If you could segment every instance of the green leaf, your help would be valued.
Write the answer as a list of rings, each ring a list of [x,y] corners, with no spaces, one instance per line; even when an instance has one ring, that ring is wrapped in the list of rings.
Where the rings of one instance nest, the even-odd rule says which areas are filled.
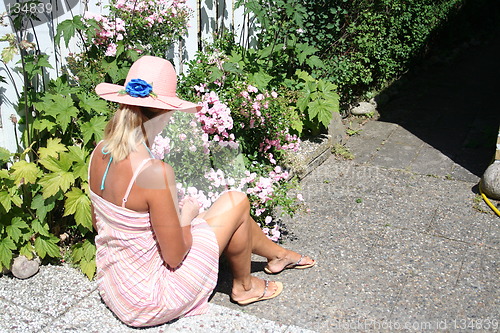
[[[76,117],[78,113],[78,109],[74,105],[72,98],[70,96],[54,95],[51,95],[44,97],[43,102],[35,103],[36,108],[44,111],[46,115],[51,116],[55,119],[58,125],[60,125],[63,132],[66,132],[68,126],[72,120],[72,118]]]
[[[6,212],[9,212],[11,208],[11,203],[12,203],[9,192],[4,190],[5,191],[0,191],[0,202],[4,208]]]
[[[2,147],[0,147],[0,164],[2,164],[9,161],[11,156],[11,153],[6,149]]]
[[[224,74],[220,69],[215,66],[214,66],[209,69],[210,71],[209,80],[212,82],[214,82],[222,78]]]
[[[33,246],[29,241],[28,243],[27,243],[19,249],[19,254],[24,256],[27,257],[28,260],[30,260],[34,258],[34,254],[35,250]]]
[[[80,267],[83,273],[90,279],[91,279],[94,277],[96,270],[96,266],[95,259],[87,261],[87,260],[84,259],[80,261]]]
[[[328,126],[332,118],[332,111],[335,106],[329,103],[323,99],[316,99],[309,104],[308,112],[309,118],[312,122],[317,116],[319,122],[326,127]]]
[[[16,185],[23,183],[35,183],[40,173],[40,169],[38,168],[36,164],[22,160],[17,162],[12,165],[11,170],[13,170],[12,174],[14,175],[14,180]]]
[[[66,198],[67,198],[64,205],[65,211],[63,216],[67,216],[74,213],[77,225],[81,225],[89,230],[93,229],[92,223],[90,203],[90,199],[83,191],[78,188],[73,187],[69,192],[65,194]]]
[[[73,263],[79,263],[82,259],[84,256],[83,244],[81,243],[77,243],[71,247],[71,258]]]
[[[107,103],[105,100],[97,98],[97,97],[93,95],[89,95],[85,93],[81,93],[76,95],[80,99],[79,104],[80,108],[84,109],[85,111],[89,112],[93,110],[99,113],[107,109]]]
[[[318,56],[314,55],[312,55],[306,59],[306,64],[313,68],[324,68],[325,66],[323,62]]]
[[[20,230],[22,229],[26,229],[30,227],[23,221],[21,217],[16,217],[11,220],[11,224],[6,227],[6,231],[9,236],[17,243],[23,234],[24,233]]]
[[[57,157],[60,152],[64,152],[68,150],[67,149],[65,145],[61,143],[61,139],[59,138],[49,138],[47,141],[46,147],[41,147],[39,150],[39,155],[40,159],[45,159],[49,157],[52,157],[57,158]]]
[[[254,73],[249,74],[248,78],[248,82],[251,84],[255,85],[257,88],[262,89],[266,89],[268,83],[274,78],[270,75],[269,75],[261,70],[260,72]]]
[[[80,128],[83,135],[83,141],[86,145],[93,137],[96,142],[100,141],[102,139],[107,120],[105,116],[99,116],[93,118],[87,122],[82,124]]]
[[[34,232],[44,236],[50,236],[48,224],[43,222],[38,219],[36,219],[32,221],[31,226]]]
[[[62,22],[57,25],[57,33],[55,39],[58,43],[60,40],[63,36],[65,43],[66,47],[68,47],[70,39],[75,35],[76,30],[83,30],[85,27],[82,21],[82,17],[78,15],[70,19],[66,20]]]
[[[86,160],[88,153],[89,152],[77,146],[68,147],[70,151],[68,156],[73,164],[73,173],[75,178],[79,178],[83,180],[83,181],[87,181],[88,175],[88,168]]]
[[[51,196],[56,194],[60,190],[66,192],[74,182],[75,180],[73,173],[69,172],[61,171],[45,175],[40,179],[39,184],[42,185],[42,190],[43,198],[47,198]]]
[[[15,244],[12,239],[6,237],[2,239],[0,239],[0,266],[6,267],[9,268],[12,260],[13,255],[12,250],[15,250],[16,248]]]
[[[94,260],[96,252],[96,247],[93,243],[88,240],[84,240],[86,241],[83,244],[82,248],[84,255],[84,259],[86,259],[88,261]]]
[[[55,200],[50,198],[45,200],[41,194],[38,194],[32,199],[31,208],[36,210],[36,214],[39,220],[43,222],[44,221],[47,214],[49,212],[55,207]]]
[[[56,237],[52,235],[48,236],[40,236],[36,238],[34,244],[35,250],[42,260],[47,255],[54,258],[60,257],[60,250],[57,244],[60,240]]]
[[[39,118],[38,118],[34,120],[33,124],[33,128],[39,131],[42,131],[46,129],[47,131],[51,132],[52,130],[56,125],[54,122],[47,119]]]

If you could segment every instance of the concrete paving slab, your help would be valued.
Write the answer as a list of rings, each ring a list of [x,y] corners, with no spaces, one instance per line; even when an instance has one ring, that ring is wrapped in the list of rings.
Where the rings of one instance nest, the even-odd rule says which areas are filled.
[[[444,154],[439,151],[428,145],[423,145],[418,152],[417,156],[415,158],[409,168],[409,170],[418,174],[427,175],[444,176],[453,174],[454,161]]]
[[[419,152],[420,146],[416,146],[411,144],[399,144],[391,141],[390,137],[385,143],[381,145],[380,149],[374,155],[369,162],[375,165],[384,167],[388,168],[405,169],[410,169],[412,163]]]

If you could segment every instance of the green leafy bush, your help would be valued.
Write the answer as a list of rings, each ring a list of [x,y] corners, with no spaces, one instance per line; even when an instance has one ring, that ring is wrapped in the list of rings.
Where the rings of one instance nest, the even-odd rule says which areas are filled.
[[[281,65],[290,67],[288,74],[292,73],[297,69],[304,69],[316,78],[320,77],[337,85],[341,94],[343,103],[347,103],[357,98],[369,90],[379,88],[408,69],[411,63],[423,54],[438,29],[459,10],[465,0],[442,0],[438,1],[420,0],[409,1],[403,0],[355,0],[313,0],[275,0],[271,1],[257,0],[240,1],[254,17],[261,29],[258,39],[258,48],[275,50],[284,45],[307,45],[307,50],[315,50],[300,54],[298,49]],[[302,56],[313,61],[308,68],[303,68]],[[276,59],[272,64],[279,64]]]

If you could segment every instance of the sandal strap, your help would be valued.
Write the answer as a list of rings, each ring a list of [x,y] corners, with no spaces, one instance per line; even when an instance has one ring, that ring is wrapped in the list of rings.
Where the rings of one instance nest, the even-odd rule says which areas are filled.
[[[305,256],[303,255],[301,255],[300,259],[292,266],[298,266],[302,260],[302,258],[303,260]]]
[[[259,299],[263,298],[267,292],[269,284],[269,280],[264,280],[265,282],[265,286],[263,294],[259,297]]]

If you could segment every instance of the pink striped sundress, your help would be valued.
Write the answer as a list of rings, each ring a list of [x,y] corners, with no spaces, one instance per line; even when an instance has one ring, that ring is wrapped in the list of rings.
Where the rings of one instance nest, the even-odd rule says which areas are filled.
[[[151,225],[149,212],[138,212],[113,204],[91,191],[90,195],[95,214],[98,234],[95,240],[97,249],[96,258],[98,289],[103,300],[119,319],[129,326],[140,327],[158,325],[180,317],[206,313],[208,299],[217,283],[219,255],[216,237],[210,226],[202,219],[196,218],[192,223],[192,247],[180,266],[173,270],[164,263]],[[140,167],[134,174],[131,184],[139,172]]]

